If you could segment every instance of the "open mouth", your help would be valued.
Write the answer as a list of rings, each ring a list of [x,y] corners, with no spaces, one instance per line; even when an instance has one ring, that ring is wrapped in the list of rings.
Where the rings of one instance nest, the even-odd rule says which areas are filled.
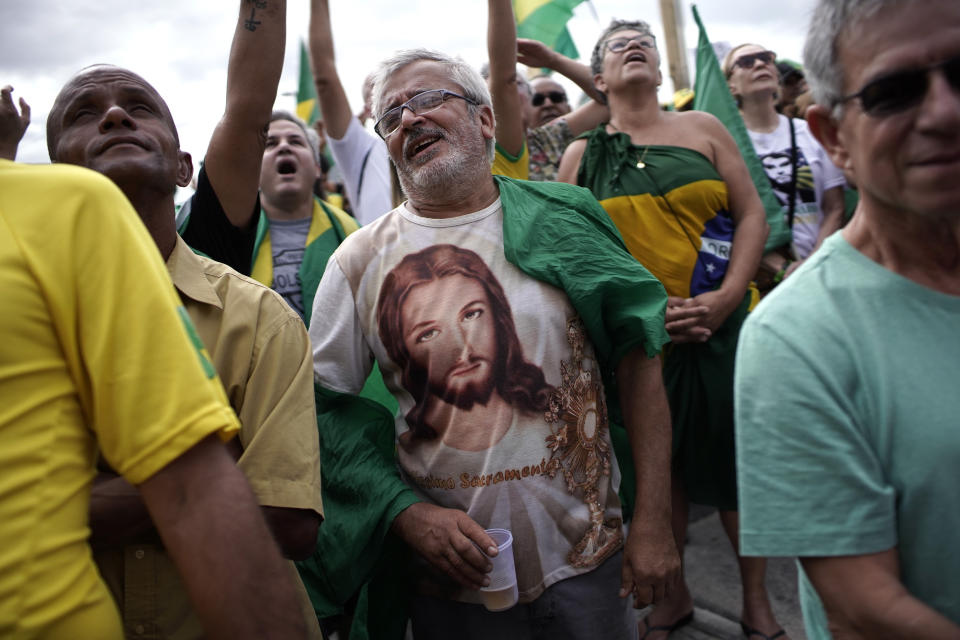
[[[426,150],[444,137],[440,134],[434,133],[432,134],[427,134],[414,139],[407,143],[407,157],[412,158],[417,156]]]
[[[297,167],[296,162],[290,159],[282,159],[277,162],[277,172],[282,175],[286,175],[295,174],[297,171]]]
[[[626,63],[638,61],[636,62],[646,62],[646,56],[642,52],[636,51],[626,57],[625,62]]]

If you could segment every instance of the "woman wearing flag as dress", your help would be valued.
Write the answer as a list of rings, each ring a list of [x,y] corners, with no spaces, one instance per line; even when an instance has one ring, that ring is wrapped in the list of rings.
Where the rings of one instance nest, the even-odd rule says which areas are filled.
[[[591,67],[597,89],[607,97],[611,120],[573,142],[564,154],[558,179],[590,188],[619,229],[630,252],[664,284],[670,296],[665,324],[673,342],[664,350],[664,373],[674,426],[673,481],[673,522],[677,547],[683,550],[689,501],[716,506],[735,550],[738,531],[733,435],[733,364],[739,329],[757,294],[750,281],[760,259],[768,229],[762,205],[734,140],[717,118],[703,112],[665,112],[660,109],[656,91],[662,79],[656,42],[647,22],[614,21],[601,35],[592,53]],[[764,583],[765,560],[738,557],[744,591],[742,618],[744,633],[752,638],[784,638],[770,608]],[[684,582],[671,592],[649,596],[658,606],[640,625],[641,638],[655,640],[692,621],[694,602]],[[636,513],[630,527],[644,527],[644,514]],[[624,469],[624,487],[632,470]]]

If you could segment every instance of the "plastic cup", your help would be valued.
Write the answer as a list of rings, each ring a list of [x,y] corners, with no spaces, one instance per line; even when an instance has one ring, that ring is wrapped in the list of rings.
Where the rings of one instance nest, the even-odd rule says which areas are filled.
[[[514,606],[518,600],[518,592],[512,545],[513,539],[511,532],[505,529],[487,529],[486,533],[493,539],[498,548],[499,554],[490,558],[493,567],[489,574],[490,584],[480,589],[482,600],[485,607],[492,612],[504,611]]]

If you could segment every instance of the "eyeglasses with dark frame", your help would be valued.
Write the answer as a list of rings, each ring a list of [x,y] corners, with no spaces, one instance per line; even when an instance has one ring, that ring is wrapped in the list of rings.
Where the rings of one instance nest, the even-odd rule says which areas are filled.
[[[374,130],[381,138],[385,139],[399,129],[401,125],[403,109],[408,109],[415,115],[423,115],[431,112],[441,107],[444,102],[450,97],[461,99],[476,107],[479,103],[472,99],[445,89],[436,89],[424,91],[414,96],[404,103],[385,112],[374,126]]]
[[[562,91],[552,91],[544,93],[537,92],[533,94],[531,102],[534,107],[538,107],[544,104],[545,101],[548,97],[553,104],[562,104],[567,102],[567,95]]]
[[[611,38],[604,43],[605,48],[614,53],[622,51],[627,48],[630,42],[637,42],[641,47],[648,48],[654,48],[653,36],[647,34],[635,36],[630,38],[624,37]]]
[[[765,64],[772,64],[776,59],[776,53],[770,50],[747,54],[738,57],[734,60],[731,69],[738,67],[748,70],[753,68],[758,59]]]
[[[877,78],[867,83],[857,92],[840,98],[841,104],[854,99],[859,99],[864,113],[873,117],[883,117],[902,112],[921,103],[929,90],[930,72],[941,70],[953,90],[960,93],[960,55],[934,65],[900,70]]]

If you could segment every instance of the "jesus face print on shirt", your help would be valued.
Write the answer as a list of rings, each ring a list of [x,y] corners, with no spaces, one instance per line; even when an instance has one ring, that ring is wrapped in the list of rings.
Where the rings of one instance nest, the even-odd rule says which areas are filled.
[[[508,428],[514,411],[540,414],[546,409],[552,388],[546,381],[541,368],[525,360],[509,303],[499,281],[479,255],[472,251],[451,245],[434,245],[419,252],[406,255],[387,275],[379,294],[378,317],[380,337],[391,358],[402,371],[401,383],[416,402],[406,416],[410,431],[400,443],[411,444],[418,439],[429,440],[440,437],[448,444],[471,442],[466,448],[492,444],[500,438],[477,438],[475,434],[446,433],[447,425],[454,423],[459,427],[471,414],[484,414],[489,431]],[[456,410],[463,412],[457,420],[450,420]]]

